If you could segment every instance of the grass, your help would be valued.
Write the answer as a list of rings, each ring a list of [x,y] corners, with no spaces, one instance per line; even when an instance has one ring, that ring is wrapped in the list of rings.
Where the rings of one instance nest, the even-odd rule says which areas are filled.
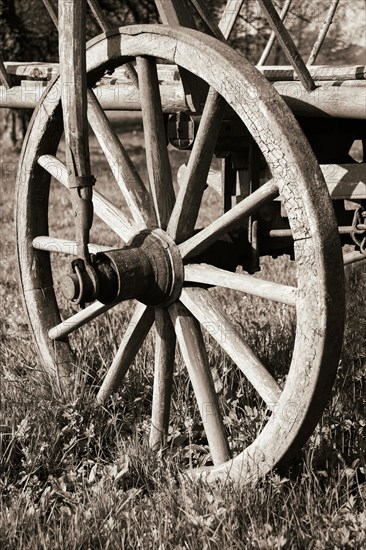
[[[254,487],[193,483],[182,473],[187,465],[208,457],[201,422],[191,394],[188,378],[180,358],[175,372],[171,427],[167,454],[153,453],[147,446],[152,388],[153,336],[139,354],[121,389],[105,410],[95,406],[95,387],[111,361],[131,312],[131,303],[124,304],[78,335],[79,362],[87,368],[93,384],[84,385],[74,399],[66,403],[54,395],[44,378],[23,310],[17,282],[13,215],[16,156],[9,154],[2,166],[1,226],[3,238],[1,252],[0,431],[1,444],[0,467],[0,548],[63,548],[67,549],[112,548],[173,549],[231,548],[317,548],[364,548],[366,544],[365,426],[366,422],[366,278],[363,265],[350,266],[346,273],[348,302],[347,321],[344,346],[332,398],[319,425],[306,447],[287,468],[272,474]],[[227,313],[236,317],[249,342],[265,362],[274,364],[279,371],[288,363],[293,335],[293,320],[287,308],[229,292],[226,296]],[[244,445],[261,423],[260,404],[241,377],[233,375],[232,364],[216,345],[207,340],[210,363],[221,373],[221,383],[229,405],[224,413],[227,430]],[[141,129],[138,121],[130,120],[118,128],[132,156],[144,175]],[[293,264],[283,259],[265,263],[265,273],[289,283],[294,276]],[[65,237],[71,224],[67,217],[60,218],[53,203],[57,224]],[[96,169],[104,173],[101,155],[93,142],[92,157]],[[109,236],[103,224],[97,224],[94,237],[107,243]],[[57,190],[57,198],[64,211],[69,203],[65,192]],[[107,178],[99,182],[105,193],[111,192]],[[206,216],[212,212],[212,196],[207,196]],[[177,152],[174,159],[175,168],[183,161]],[[242,396],[247,404],[243,412]]]

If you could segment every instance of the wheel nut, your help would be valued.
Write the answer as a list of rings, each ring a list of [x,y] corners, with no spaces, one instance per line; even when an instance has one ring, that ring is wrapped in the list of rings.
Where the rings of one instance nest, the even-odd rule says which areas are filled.
[[[80,291],[80,286],[78,276],[75,274],[66,274],[61,277],[60,283],[61,287],[61,291],[65,298],[69,300],[74,300],[79,297]]]

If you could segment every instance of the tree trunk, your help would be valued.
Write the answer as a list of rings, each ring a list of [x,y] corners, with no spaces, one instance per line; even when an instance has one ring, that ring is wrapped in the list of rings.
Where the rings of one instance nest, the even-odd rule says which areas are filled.
[[[32,113],[32,109],[0,109],[0,124],[1,148],[4,154],[8,150],[14,150],[20,152],[26,132]]]

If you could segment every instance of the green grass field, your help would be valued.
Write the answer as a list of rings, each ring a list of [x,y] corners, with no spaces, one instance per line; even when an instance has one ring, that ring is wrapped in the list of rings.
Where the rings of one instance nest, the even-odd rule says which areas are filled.
[[[1,245],[0,438],[0,544],[1,548],[55,549],[132,548],[152,549],[281,548],[366,548],[366,274],[364,265],[356,264],[347,268],[347,319],[343,351],[332,398],[318,427],[305,448],[288,467],[271,475],[254,487],[194,483],[183,473],[186,468],[209,460],[206,442],[186,371],[179,356],[175,370],[171,425],[166,453],[153,453],[148,447],[154,354],[152,332],[129,372],[121,389],[103,410],[95,405],[95,392],[115,353],[132,310],[131,303],[122,304],[72,337],[83,375],[73,399],[65,402],[55,395],[44,377],[24,312],[18,284],[14,221],[16,155],[8,152],[3,158],[1,180]],[[229,291],[222,295],[217,291],[218,297],[263,361],[273,365],[280,374],[288,362],[293,342],[293,315],[287,307]],[[259,401],[219,347],[206,337],[210,365],[220,373],[221,390],[227,398],[224,419],[233,447],[247,444],[263,422]],[[53,219],[49,234],[72,238],[73,224],[66,190],[55,187],[51,207]],[[146,179],[141,122],[131,118],[115,125],[131,156]],[[104,193],[123,208],[120,196],[105,175],[104,161],[96,144],[92,140],[91,153],[94,173],[101,176],[97,182]],[[295,276],[295,265],[285,258],[264,262],[263,276],[290,284]],[[96,221],[91,241],[114,245],[115,241],[102,222]],[[218,203],[214,193],[207,193],[201,224],[214,215]],[[65,259],[55,259],[55,273],[63,273]],[[184,154],[173,154],[174,170],[184,161]]]

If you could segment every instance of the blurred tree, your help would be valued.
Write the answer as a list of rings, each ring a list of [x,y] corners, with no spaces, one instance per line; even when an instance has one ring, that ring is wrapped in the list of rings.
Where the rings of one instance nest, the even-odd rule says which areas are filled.
[[[56,61],[58,37],[56,28],[52,23],[45,8],[40,0],[0,0],[0,48],[4,61]],[[1,109],[2,140],[4,145],[11,146],[18,150],[21,148],[27,126],[33,111],[26,109]]]
[[[4,59],[8,61],[58,61],[57,31],[44,6],[42,0],[0,0],[0,47]],[[351,2],[341,2],[328,36],[317,62],[325,64],[346,63],[365,63],[365,0],[355,0]],[[245,0],[237,23],[230,38],[230,43],[254,63],[258,61],[270,34],[269,27],[262,14],[256,0]],[[286,24],[295,40],[302,55],[307,59],[326,13],[331,0],[293,0],[290,11],[286,19]],[[157,23],[159,18],[154,0],[99,0],[100,5],[112,27],[137,23]],[[25,128],[29,119],[29,113],[22,111],[7,111],[5,117],[6,134],[13,145],[19,146],[23,138]],[[205,0],[210,12],[218,21],[226,3],[226,0]],[[276,41],[267,64],[284,64],[286,61]],[[89,16],[87,22],[87,37],[90,38],[100,32],[97,24],[93,18]],[[279,11],[285,0],[275,0]]]

